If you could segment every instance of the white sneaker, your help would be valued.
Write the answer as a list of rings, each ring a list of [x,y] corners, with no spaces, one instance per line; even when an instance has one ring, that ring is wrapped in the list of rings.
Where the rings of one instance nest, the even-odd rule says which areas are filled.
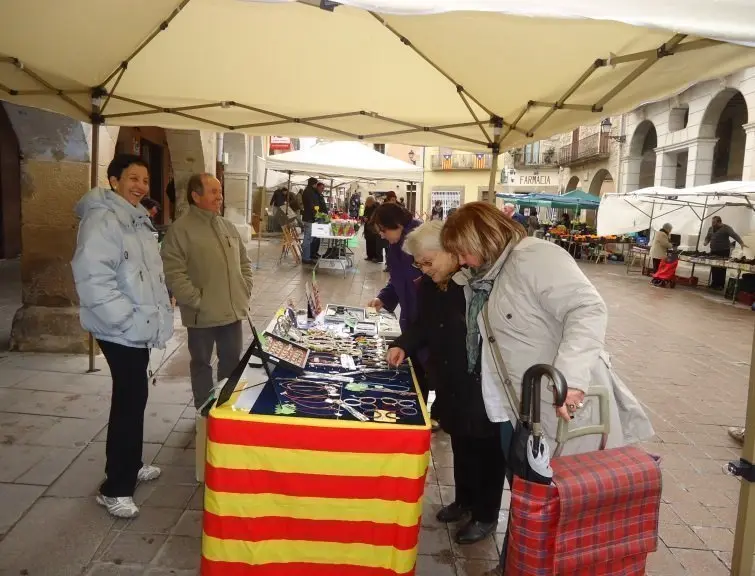
[[[133,518],[137,516],[139,512],[139,510],[132,497],[108,497],[101,494],[96,495],[96,502],[106,508],[110,515],[120,518]]]
[[[139,471],[137,475],[137,480],[140,482],[145,482],[154,480],[158,478],[161,474],[161,470],[159,467],[148,465],[144,465]]]

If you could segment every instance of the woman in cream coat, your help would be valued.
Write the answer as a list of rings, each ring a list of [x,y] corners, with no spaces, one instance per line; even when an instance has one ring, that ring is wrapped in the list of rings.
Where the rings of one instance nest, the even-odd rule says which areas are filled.
[[[648,439],[654,435],[652,427],[638,401],[611,369],[609,357],[605,349],[607,310],[601,297],[570,255],[557,245],[527,236],[525,229],[488,203],[474,202],[465,205],[449,218],[443,231],[444,248],[458,256],[461,264],[468,268],[453,279],[464,284],[468,307],[467,330],[467,352],[469,365],[473,365],[481,353],[483,395],[488,418],[494,422],[516,421],[492,354],[483,319],[483,309],[487,306],[490,325],[503,362],[520,399],[522,374],[532,365],[542,363],[553,365],[565,375],[569,389],[565,405],[557,414],[552,405],[553,399],[550,393],[542,393],[541,418],[544,433],[553,450],[559,416],[569,422],[572,429],[600,422],[598,404],[595,398],[585,395],[600,386],[609,392],[610,431],[607,447],[615,447]],[[600,436],[586,436],[567,441],[562,454],[571,454],[595,450],[599,447]]]

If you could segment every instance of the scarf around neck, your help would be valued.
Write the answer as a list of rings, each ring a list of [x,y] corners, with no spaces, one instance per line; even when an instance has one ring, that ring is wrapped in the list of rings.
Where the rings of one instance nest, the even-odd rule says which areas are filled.
[[[466,342],[468,366],[468,373],[474,373],[480,354],[480,332],[478,322],[478,318],[489,297],[495,283],[508,256],[516,243],[510,243],[492,266],[472,271],[467,280],[472,293],[467,313],[467,331]]]

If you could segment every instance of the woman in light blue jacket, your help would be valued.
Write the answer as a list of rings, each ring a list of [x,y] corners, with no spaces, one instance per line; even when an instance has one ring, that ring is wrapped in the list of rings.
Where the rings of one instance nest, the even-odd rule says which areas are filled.
[[[96,498],[113,516],[130,518],[139,514],[133,496],[137,481],[153,480],[160,475],[159,468],[142,464],[144,413],[148,396],[148,372],[150,348],[164,348],[173,331],[173,314],[164,280],[162,263],[154,228],[147,212],[139,202],[149,190],[149,174],[146,164],[137,156],[117,155],[109,165],[107,174],[111,189],[93,188],[77,204],[76,212],[81,220],[72,268],[80,305],[81,325],[95,337],[109,365],[113,382],[106,450],[106,477]]]

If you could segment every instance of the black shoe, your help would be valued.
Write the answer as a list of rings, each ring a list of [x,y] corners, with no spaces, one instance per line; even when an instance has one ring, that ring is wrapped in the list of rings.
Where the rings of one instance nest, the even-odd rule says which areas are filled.
[[[446,523],[457,522],[472,510],[468,507],[460,506],[455,502],[444,507],[437,513],[436,517],[438,521]]]
[[[483,540],[495,532],[498,522],[485,523],[472,520],[458,531],[455,537],[455,541],[460,545],[473,544]]]

